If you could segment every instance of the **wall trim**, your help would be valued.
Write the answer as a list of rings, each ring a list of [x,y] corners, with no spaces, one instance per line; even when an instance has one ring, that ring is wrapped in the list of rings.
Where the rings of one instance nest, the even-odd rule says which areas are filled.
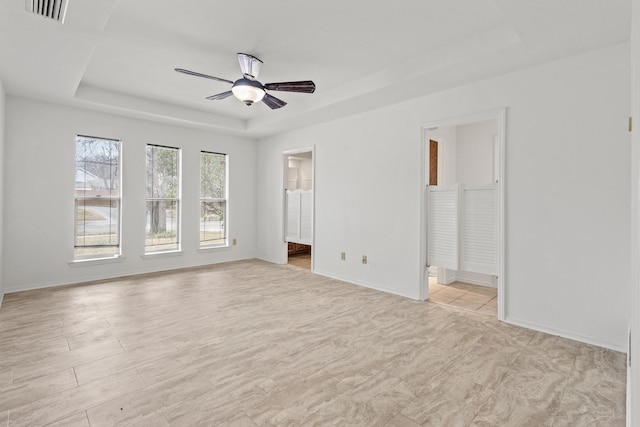
[[[348,284],[354,285],[398,296],[408,298],[413,300],[420,301],[419,295],[411,295],[407,293],[399,292],[395,290],[384,287],[374,284],[361,281],[356,281],[342,277],[338,276],[317,271],[312,272],[318,275],[337,280],[344,282]]]
[[[492,282],[483,281],[481,280],[477,280],[465,277],[459,277],[456,275],[453,276],[453,281],[448,284],[450,284],[456,281],[462,283],[476,285],[496,289],[496,285]]]
[[[127,273],[123,273],[112,276],[107,275],[103,276],[99,276],[83,280],[68,282],[62,281],[48,282],[44,282],[14,287],[5,288],[5,294],[36,290],[59,287],[73,286],[85,284],[99,283],[107,281],[127,279],[154,274],[168,273],[191,270],[203,269],[222,264],[245,261],[255,259],[255,257],[244,258],[231,260],[226,260],[218,262],[211,262],[204,264],[199,264],[174,268],[164,269],[139,270],[135,272]]]
[[[608,349],[623,353],[627,353],[627,348],[610,342],[603,341],[587,336],[555,328],[545,326],[530,322],[525,321],[507,316],[503,322],[513,325],[556,336]]]
[[[261,256],[256,256],[255,259],[261,260],[267,262],[278,265],[286,265],[286,263],[283,263],[282,260],[273,258],[271,258],[267,256],[259,255]]]

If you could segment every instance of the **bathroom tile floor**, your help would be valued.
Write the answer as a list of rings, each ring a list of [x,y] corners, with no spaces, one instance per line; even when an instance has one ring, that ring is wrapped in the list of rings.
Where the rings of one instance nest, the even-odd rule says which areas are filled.
[[[293,254],[288,256],[288,264],[308,270],[311,270],[311,253],[303,253],[301,254]]]
[[[497,316],[497,289],[488,287],[457,282],[447,285],[438,284],[435,277],[429,277],[429,301],[437,303],[447,305],[461,309],[495,317]]]
[[[323,277],[299,268],[253,260],[5,295],[0,312],[0,425],[14,426],[368,426],[625,426],[625,354],[501,323],[493,317],[429,302],[420,302]]]

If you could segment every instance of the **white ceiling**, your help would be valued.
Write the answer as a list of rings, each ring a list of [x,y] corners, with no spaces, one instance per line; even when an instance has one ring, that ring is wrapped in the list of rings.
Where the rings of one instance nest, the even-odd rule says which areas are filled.
[[[64,25],[26,12],[25,0],[3,0],[0,4],[0,74],[7,93],[138,117],[257,137],[350,115],[583,51],[629,40],[631,0],[409,0],[402,2],[325,0],[316,2],[295,2],[290,0],[213,2],[209,0],[70,0]],[[229,90],[229,84],[175,73],[174,68],[184,68],[234,81],[241,77],[236,52],[251,53],[264,61],[259,78],[262,83],[311,79],[317,84],[316,94],[271,93],[289,103],[285,108],[273,111],[261,103],[248,107],[232,97],[214,102],[204,97]]]

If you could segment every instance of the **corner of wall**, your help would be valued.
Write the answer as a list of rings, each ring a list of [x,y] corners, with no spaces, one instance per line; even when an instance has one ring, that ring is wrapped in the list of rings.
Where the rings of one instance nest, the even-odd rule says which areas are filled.
[[[638,193],[640,186],[640,48],[640,20],[638,16],[640,9],[640,0],[633,0],[631,14],[632,19],[630,56],[631,66],[631,97],[630,114],[633,121],[633,127],[631,135],[632,154],[631,181],[631,281],[631,318],[629,324],[627,358],[627,426],[633,426],[640,425],[640,407],[638,403],[640,395],[640,374],[638,370],[640,341],[640,310],[638,309],[640,301],[640,265],[638,258],[640,251],[640,200]]]
[[[4,229],[3,224],[3,210],[4,188],[4,173],[5,131],[6,103],[5,101],[6,97],[4,88],[1,76],[0,77],[0,307],[1,307],[4,295],[3,265],[2,254]]]

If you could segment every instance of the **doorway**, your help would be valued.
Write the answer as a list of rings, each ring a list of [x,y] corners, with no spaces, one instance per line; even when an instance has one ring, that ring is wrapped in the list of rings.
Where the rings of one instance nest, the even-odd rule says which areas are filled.
[[[284,199],[283,219],[284,239],[283,256],[285,264],[313,271],[314,207],[314,147],[300,149],[292,150],[283,152],[283,177]]]
[[[421,299],[425,300],[431,297],[432,301],[442,302],[446,298],[464,305],[471,300],[478,304],[487,304],[477,295],[470,295],[477,290],[483,295],[493,293],[495,299],[482,310],[486,314],[492,304],[498,320],[504,320],[505,311],[504,302],[504,182],[505,108],[458,118],[431,123],[422,127],[422,167],[421,252],[420,261]],[[447,225],[453,228],[444,233],[449,241],[443,243],[447,248],[447,256],[438,253],[438,242],[444,231],[435,218],[444,215],[443,211],[433,210],[446,200],[449,209]],[[473,248],[475,235],[487,239],[474,246],[486,251],[475,257],[469,248]],[[488,223],[492,223],[491,234],[487,234],[485,228],[474,234],[474,227],[483,227]],[[429,282],[433,283],[430,290]]]

